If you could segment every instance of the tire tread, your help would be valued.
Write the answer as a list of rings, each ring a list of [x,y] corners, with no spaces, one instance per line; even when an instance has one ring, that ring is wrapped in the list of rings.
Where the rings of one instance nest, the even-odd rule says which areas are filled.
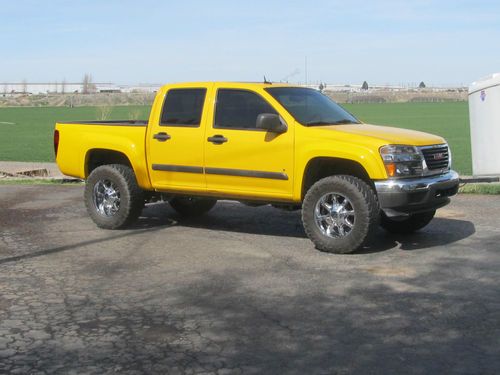
[[[377,197],[372,188],[364,181],[356,177],[348,175],[334,175],[322,179],[316,182],[307,192],[303,202],[302,219],[306,234],[320,251],[343,254],[353,252],[366,243],[372,238],[378,226],[380,209]],[[350,236],[346,237],[344,242],[329,238],[323,235],[318,235],[314,226],[317,225],[313,222],[310,223],[307,214],[309,210],[313,210],[317,200],[313,198],[315,193],[324,187],[333,185],[351,186],[359,192],[363,198],[367,212],[368,222],[363,232],[355,238]]]
[[[134,172],[130,167],[120,164],[107,164],[99,167],[93,170],[89,176],[86,183],[84,197],[86,208],[94,222],[101,228],[108,229],[118,229],[126,227],[138,218],[144,206],[144,198],[142,189],[138,185]],[[96,212],[92,198],[93,188],[92,180],[99,174],[109,174],[111,178],[116,178],[118,183],[123,183],[126,191],[119,192],[123,195],[126,194],[129,198],[120,202],[120,209],[118,213],[111,218],[105,218],[101,216]]]

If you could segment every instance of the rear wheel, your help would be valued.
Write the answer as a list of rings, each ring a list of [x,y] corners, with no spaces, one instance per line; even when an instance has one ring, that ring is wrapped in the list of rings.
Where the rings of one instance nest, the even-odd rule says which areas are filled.
[[[315,183],[309,190],[304,199],[302,210],[302,219],[305,231],[318,250],[334,253],[349,253],[358,249],[376,229],[379,216],[378,200],[372,188],[361,179],[346,175],[338,175],[324,178]]]
[[[199,216],[211,210],[215,205],[217,201],[216,199],[205,198],[185,197],[177,197],[170,200],[169,202],[172,207],[176,211],[183,216],[190,217]]]
[[[427,212],[412,214],[410,216],[400,219],[391,218],[386,216],[382,211],[380,225],[386,230],[392,233],[403,234],[408,234],[416,231],[426,226],[432,220],[434,216],[436,211],[432,210]]]
[[[142,189],[138,185],[133,170],[128,166],[117,164],[111,164],[98,167],[92,171],[86,181],[84,196],[86,207],[90,216],[97,226],[107,229],[116,229],[124,227],[138,218],[144,206],[144,198]]]

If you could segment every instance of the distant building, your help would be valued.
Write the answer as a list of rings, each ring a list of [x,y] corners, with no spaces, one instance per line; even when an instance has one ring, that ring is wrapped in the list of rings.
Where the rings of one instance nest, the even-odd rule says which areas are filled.
[[[156,92],[160,89],[163,84],[140,84],[136,85],[121,85],[117,86],[121,89],[121,92],[132,93],[140,92],[141,93],[152,93]]]
[[[72,82],[34,83],[15,82],[13,83],[0,83],[0,95],[19,95],[24,94],[33,95],[61,93],[81,93],[83,90],[83,84],[80,82],[76,83]],[[162,85],[160,84],[149,84],[127,85],[118,85],[111,83],[93,83],[94,86],[97,93],[134,93],[138,92],[143,93],[152,93],[157,92]]]
[[[96,88],[96,92],[103,93],[120,93],[122,92],[121,88],[116,86],[107,84],[106,86],[105,86],[101,84],[95,84]]]
[[[0,83],[0,94],[30,94],[34,95],[56,93],[82,93],[82,83],[66,82],[40,83],[16,82],[14,83]],[[112,83],[95,83],[96,88],[103,87],[114,86]]]

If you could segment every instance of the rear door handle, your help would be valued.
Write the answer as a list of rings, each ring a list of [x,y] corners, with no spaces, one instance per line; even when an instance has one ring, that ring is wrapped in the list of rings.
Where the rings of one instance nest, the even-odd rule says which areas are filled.
[[[153,138],[161,142],[167,141],[167,140],[171,139],[171,136],[164,132],[159,132],[161,133],[154,134]]]
[[[213,135],[215,136],[208,137],[207,140],[215,144],[220,144],[224,143],[228,141],[229,140],[222,135]]]

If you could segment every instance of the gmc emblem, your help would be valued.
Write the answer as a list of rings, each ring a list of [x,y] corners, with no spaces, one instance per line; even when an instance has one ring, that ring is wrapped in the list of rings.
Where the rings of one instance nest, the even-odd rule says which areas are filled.
[[[437,153],[433,155],[433,159],[435,160],[439,160],[447,158],[446,157],[444,153]]]

